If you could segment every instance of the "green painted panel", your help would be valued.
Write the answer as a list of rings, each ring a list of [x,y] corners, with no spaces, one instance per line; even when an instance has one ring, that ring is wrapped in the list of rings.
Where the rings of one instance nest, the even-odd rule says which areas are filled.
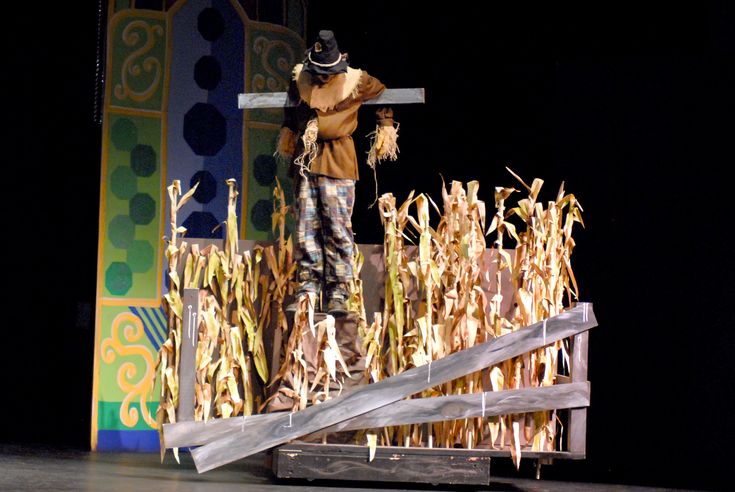
[[[245,216],[246,227],[242,231],[243,236],[248,239],[265,240],[272,239],[270,214],[273,206],[272,192],[275,185],[275,176],[279,179],[290,203],[292,194],[290,179],[287,175],[287,169],[282,163],[276,164],[272,158],[278,131],[283,121],[283,111],[279,109],[246,110],[246,121],[253,125],[246,123],[244,176],[247,176],[247,188],[244,192],[242,212]],[[301,60],[304,49],[303,40],[292,31],[262,24],[253,24],[247,32],[246,81],[247,90],[251,92],[273,92],[286,91],[290,82],[292,67]],[[288,5],[290,21],[298,23],[304,13],[298,11],[298,5]]]
[[[272,191],[275,187],[273,182],[267,185],[261,185],[255,177],[254,171],[263,156],[270,156],[279,132],[275,130],[249,128],[247,134],[249,157],[247,170],[248,176],[247,204],[241,213],[246,214],[246,238],[260,240],[273,239],[266,214],[269,209],[272,213]]]
[[[157,288],[162,254],[160,237],[161,211],[161,123],[158,118],[113,114],[109,114],[110,120],[107,151],[107,171],[104,183],[105,189],[105,211],[106,237],[103,243],[104,296],[143,299],[157,299],[159,295]],[[146,253],[142,259],[139,253]]]
[[[142,418],[141,408],[139,403],[133,403],[125,407],[123,402],[99,402],[98,407],[98,430],[150,430],[153,428],[147,423],[145,418]],[[146,408],[147,414],[155,418],[155,414],[158,407],[158,402],[146,402]],[[122,423],[123,418],[129,422],[135,421],[136,422],[131,428]],[[139,418],[130,420],[128,419],[137,416]]]
[[[112,66],[109,81],[111,87],[110,106],[161,111],[165,69],[165,20],[141,16],[121,16],[113,24],[110,38]]]

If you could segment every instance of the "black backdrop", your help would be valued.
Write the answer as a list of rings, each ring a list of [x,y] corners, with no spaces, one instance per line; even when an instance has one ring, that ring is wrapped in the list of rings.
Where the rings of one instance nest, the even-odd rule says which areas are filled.
[[[577,229],[573,263],[583,299],[594,303],[599,325],[591,334],[589,375],[592,385],[587,461],[557,464],[544,470],[545,477],[700,488],[724,488],[730,480],[733,405],[733,276],[730,166],[735,162],[732,146],[735,133],[735,11],[725,2],[682,6],[608,2],[569,6],[467,2],[447,2],[443,8],[429,8],[425,2],[312,2],[309,6],[309,43],[320,28],[332,29],[355,67],[365,68],[391,87],[426,87],[426,105],[395,107],[401,129],[399,162],[381,165],[378,173],[380,193],[390,191],[402,201],[412,189],[439,197],[441,180],[480,180],[482,198],[491,203],[494,186],[516,186],[505,165],[529,181],[538,176],[547,182],[541,198],[552,199],[562,180],[583,204],[586,229]],[[12,49],[14,70],[2,74],[18,96],[7,98],[11,132],[6,131],[5,229],[6,266],[20,266],[21,274],[5,274],[9,289],[4,359],[7,384],[2,403],[15,409],[16,418],[3,422],[1,440],[88,447],[93,342],[99,176],[100,128],[93,123],[96,9],[90,4],[63,6],[71,20],[63,24],[27,11],[5,32],[12,47],[30,31],[29,49]],[[354,223],[358,242],[381,242],[381,231],[376,210],[366,208],[375,195],[372,177],[363,166]],[[356,137],[360,151],[366,150],[364,135],[373,127],[370,111],[364,107]]]

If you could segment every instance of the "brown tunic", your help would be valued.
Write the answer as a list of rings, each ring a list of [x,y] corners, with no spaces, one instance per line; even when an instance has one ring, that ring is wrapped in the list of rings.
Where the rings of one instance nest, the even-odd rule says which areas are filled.
[[[318,117],[317,155],[310,167],[312,173],[340,179],[352,179],[356,181],[359,177],[357,159],[354,143],[351,136],[357,127],[357,112],[363,102],[378,96],[385,90],[385,86],[376,78],[363,71],[352,69],[346,74],[340,74],[331,78],[329,82],[321,86],[312,84],[310,74],[300,71],[298,66],[289,90],[290,98],[300,100],[299,105],[286,111],[285,126],[298,135],[299,139],[295,155],[299,155],[304,150],[300,139],[308,121],[314,116]],[[376,112],[378,124],[382,126],[393,126],[393,114],[391,108],[379,107]]]

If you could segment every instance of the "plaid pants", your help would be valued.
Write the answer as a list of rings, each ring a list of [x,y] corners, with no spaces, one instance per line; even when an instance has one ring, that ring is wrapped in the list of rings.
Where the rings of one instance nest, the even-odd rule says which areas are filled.
[[[353,277],[352,262],[354,243],[351,219],[355,195],[355,180],[339,179],[318,175],[307,174],[306,178],[299,176],[294,204],[296,227],[295,259],[297,263],[297,277],[303,290],[318,292],[323,280],[328,284],[349,282]]]

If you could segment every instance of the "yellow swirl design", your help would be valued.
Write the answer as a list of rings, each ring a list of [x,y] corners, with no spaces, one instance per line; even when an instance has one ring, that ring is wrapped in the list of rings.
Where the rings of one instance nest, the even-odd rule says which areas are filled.
[[[252,82],[253,87],[259,91],[266,89],[270,92],[275,92],[285,90],[289,85],[288,71],[294,64],[295,56],[292,47],[286,42],[279,40],[273,40],[260,36],[254,40],[253,47],[253,51],[259,56],[261,65],[266,74],[254,74]],[[275,60],[275,69],[270,62],[270,57],[274,50],[282,50],[284,53]]]
[[[136,20],[126,26],[122,34],[122,40],[128,46],[133,47],[141,44],[141,31],[145,36],[145,43],[128,56],[123,63],[121,72],[122,83],[115,86],[114,91],[115,97],[120,100],[130,99],[136,102],[142,102],[153,96],[161,83],[163,73],[160,61],[151,56],[143,58],[154,46],[156,42],[156,37],[162,37],[164,33],[162,26],[158,25],[152,25],[142,20]],[[134,91],[130,84],[131,78],[140,78],[143,72],[151,74],[153,78],[148,87],[141,91]]]
[[[157,428],[156,420],[149,412],[146,403],[146,398],[152,389],[155,365],[152,353],[147,346],[132,344],[142,338],[144,334],[143,324],[138,317],[129,312],[125,312],[116,316],[112,323],[112,332],[111,337],[104,340],[101,345],[102,359],[107,365],[113,363],[117,357],[141,357],[145,365],[144,375],[136,381],[138,370],[135,364],[129,361],[123,362],[120,366],[117,373],[117,382],[120,389],[127,394],[122,403],[120,410],[120,420],[126,427],[133,427],[138,423],[139,415],[138,409],[130,407],[131,402],[138,399],[144,421],[152,428]],[[120,327],[125,340],[120,339]]]

